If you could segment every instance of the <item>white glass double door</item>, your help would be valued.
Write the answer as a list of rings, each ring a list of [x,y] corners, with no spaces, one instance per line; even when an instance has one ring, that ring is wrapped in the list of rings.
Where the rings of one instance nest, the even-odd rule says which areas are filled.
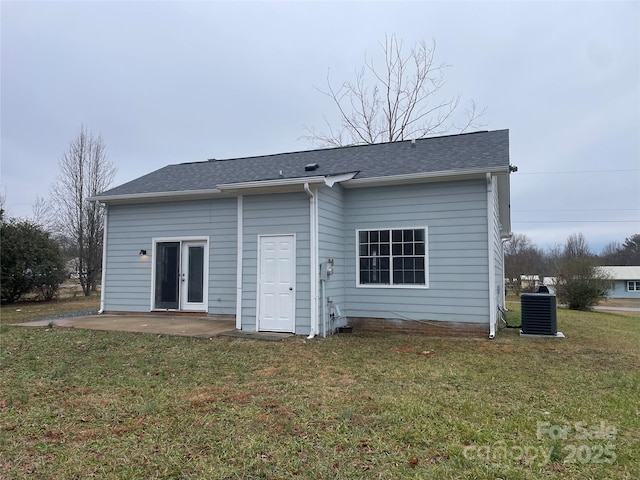
[[[192,311],[207,311],[207,270],[206,265],[208,248],[206,241],[158,241],[155,245],[155,266],[154,278],[155,282],[154,295],[154,309]]]

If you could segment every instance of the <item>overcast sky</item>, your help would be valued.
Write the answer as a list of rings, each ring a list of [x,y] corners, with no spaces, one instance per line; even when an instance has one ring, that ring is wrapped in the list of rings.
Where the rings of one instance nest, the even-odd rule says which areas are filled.
[[[333,105],[313,88],[324,86],[328,71],[334,83],[353,78],[354,70],[362,65],[365,53],[376,58],[385,35],[395,33],[408,46],[419,40],[437,41],[437,60],[452,65],[447,74],[446,95],[461,93],[487,109],[484,129],[510,129],[510,162],[518,167],[511,184],[513,232],[526,234],[543,249],[564,242],[571,233],[582,232],[596,254],[607,242],[620,242],[640,229],[640,2],[250,2],[1,2],[1,190],[10,216],[29,217],[37,197],[47,197],[60,157],[83,124],[106,141],[109,159],[117,166],[116,184],[123,183],[169,164],[312,149],[314,145],[303,137],[306,126],[323,127],[324,118],[338,122]]]

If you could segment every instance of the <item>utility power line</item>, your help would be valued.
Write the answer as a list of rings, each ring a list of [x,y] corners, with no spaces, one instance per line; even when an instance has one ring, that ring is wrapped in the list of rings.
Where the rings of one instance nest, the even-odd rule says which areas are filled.
[[[515,220],[511,222],[515,224],[519,224],[528,223],[526,224],[535,223],[545,224],[550,223],[634,223],[640,225],[640,220],[550,220],[528,221],[519,221]]]
[[[553,212],[608,212],[613,211],[617,212],[626,211],[640,211],[640,209],[623,209],[617,208],[613,209],[555,209],[554,207]],[[512,210],[512,213],[523,212],[536,212],[548,214],[548,211],[537,209],[528,209],[522,210],[518,209],[516,210]]]
[[[574,174],[597,173],[612,173],[635,172],[640,172],[640,169],[615,169],[611,170],[592,170],[570,171],[557,171],[535,172],[522,172],[519,170],[514,174],[518,176],[523,175],[544,175],[567,174]]]

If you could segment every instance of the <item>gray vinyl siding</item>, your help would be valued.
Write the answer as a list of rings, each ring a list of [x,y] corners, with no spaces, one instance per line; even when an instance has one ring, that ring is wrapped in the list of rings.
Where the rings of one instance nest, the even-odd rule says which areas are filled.
[[[107,256],[105,287],[105,311],[120,311],[148,312],[151,308],[152,270],[153,262],[153,239],[161,237],[205,237],[209,239],[209,313],[214,314],[231,314],[235,313],[236,213],[236,199],[211,200],[124,205],[112,205],[108,207]],[[146,258],[139,255],[141,248],[149,253]]]
[[[325,297],[327,301],[331,300],[344,313],[345,299],[344,293],[345,285],[345,256],[344,233],[344,204],[343,200],[344,192],[343,188],[337,184],[330,188],[325,188],[318,191],[318,219],[319,263],[327,262],[330,258],[334,260],[334,274],[330,276],[325,285]],[[330,333],[338,327],[347,324],[344,316],[331,321],[330,316],[330,308],[325,302],[325,316],[327,323],[327,332]],[[319,294],[318,313],[320,320],[320,328],[322,332],[322,300]]]
[[[210,245],[208,314],[220,315],[234,315],[236,311],[236,293],[237,257],[237,201],[234,197],[227,199],[219,199],[211,201],[211,219],[212,227],[210,237]]]
[[[345,225],[345,278],[346,312],[348,316],[481,323],[488,323],[488,233],[486,180],[479,180],[351,189],[345,189],[344,203]],[[428,267],[429,288],[394,288],[356,287],[356,229],[396,228],[428,226]]]
[[[279,235],[296,234],[296,279],[295,334],[306,334],[310,333],[310,240],[309,219],[310,215],[309,198],[305,192],[263,195],[247,195],[243,197],[243,255],[242,302],[241,322],[242,330],[255,330],[257,310],[257,275],[258,235]]]

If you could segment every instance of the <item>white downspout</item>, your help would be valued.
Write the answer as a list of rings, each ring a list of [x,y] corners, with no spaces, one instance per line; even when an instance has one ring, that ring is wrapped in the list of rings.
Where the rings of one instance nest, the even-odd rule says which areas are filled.
[[[236,253],[237,257],[236,280],[236,329],[241,330],[242,328],[242,300],[243,286],[242,282],[243,266],[243,196],[238,194],[237,201],[237,249]]]
[[[304,182],[304,189],[310,199],[310,282],[311,296],[310,301],[311,305],[310,310],[310,333],[307,339],[312,339],[318,332],[318,314],[317,310],[318,294],[318,257],[317,226],[316,203],[316,195],[310,190],[308,182]]]
[[[486,176],[487,184],[487,215],[488,237],[488,260],[489,276],[488,274],[489,287],[488,291],[489,295],[489,327],[490,325],[489,339],[495,338],[497,318],[497,308],[495,294],[495,265],[494,236],[494,224],[495,208],[493,194],[493,178],[491,174],[487,172]]]
[[[103,314],[105,307],[105,296],[106,274],[107,247],[107,239],[108,217],[108,207],[105,203],[104,208],[104,216],[103,239],[102,269],[101,280],[101,291],[100,308],[97,314]]]
[[[506,306],[506,292],[505,279],[505,275],[506,267],[505,269],[504,250],[504,243],[509,239],[505,239],[501,241],[502,256],[503,260],[502,261],[503,266],[502,271],[502,308],[504,311],[508,311],[507,307]]]
[[[321,310],[322,332],[322,338],[326,338],[327,334],[326,315],[325,307],[326,303],[325,289],[326,285],[326,281],[322,279],[320,280],[321,290]]]

